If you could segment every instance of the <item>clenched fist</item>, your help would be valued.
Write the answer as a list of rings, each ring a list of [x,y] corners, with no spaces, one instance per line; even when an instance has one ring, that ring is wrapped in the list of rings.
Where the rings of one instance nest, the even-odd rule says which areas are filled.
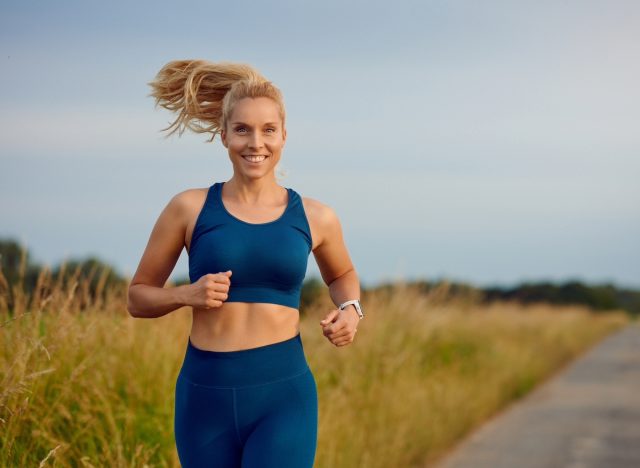
[[[230,278],[233,272],[230,270],[214,274],[206,274],[201,277],[194,283],[190,285],[188,297],[188,305],[197,308],[208,309],[220,307],[228,297],[228,292],[230,285]]]

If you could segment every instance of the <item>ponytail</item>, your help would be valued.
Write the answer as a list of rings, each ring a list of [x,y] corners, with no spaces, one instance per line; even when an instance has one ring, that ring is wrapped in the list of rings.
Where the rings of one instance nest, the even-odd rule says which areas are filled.
[[[180,136],[187,128],[196,133],[212,133],[210,141],[224,128],[236,102],[244,97],[267,97],[272,99],[279,105],[281,117],[284,125],[285,114],[283,98],[279,90],[251,66],[244,64],[224,62],[215,63],[203,60],[176,60],[168,63],[158,72],[154,80],[148,83],[153,88],[149,96],[155,97],[155,107],[161,106],[178,114],[175,120],[161,131],[169,131],[166,138],[177,131]]]

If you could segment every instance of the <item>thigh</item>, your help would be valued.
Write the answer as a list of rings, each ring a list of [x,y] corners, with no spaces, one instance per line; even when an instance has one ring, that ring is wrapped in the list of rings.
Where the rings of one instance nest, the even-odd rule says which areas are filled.
[[[246,437],[242,457],[242,468],[313,468],[317,442],[318,408],[316,381],[309,370],[301,375],[269,385],[268,389],[274,396],[270,399],[265,399],[269,404]],[[239,402],[251,397],[252,388],[237,390],[242,397]],[[259,392],[264,393],[267,387],[262,387]]]
[[[177,450],[181,465],[185,468],[194,468],[219,466],[230,467],[240,467],[241,447],[234,417],[234,395],[232,389],[204,387],[194,384],[179,376],[176,383],[175,400],[174,430]]]

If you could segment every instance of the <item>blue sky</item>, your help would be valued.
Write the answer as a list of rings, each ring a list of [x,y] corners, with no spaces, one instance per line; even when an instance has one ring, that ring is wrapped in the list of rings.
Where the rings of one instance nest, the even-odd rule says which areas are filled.
[[[640,287],[640,87],[640,3],[631,1],[571,1],[509,2],[505,1],[337,2],[166,2],[3,2],[0,6],[0,198],[0,236],[15,237],[29,247],[35,261],[53,264],[65,258],[96,254],[128,276],[134,273],[158,214],[176,192],[231,178],[231,165],[221,144],[191,133],[165,139],[159,131],[174,118],[167,110],[154,108],[147,83],[169,60],[190,58],[251,63],[281,88],[287,105],[289,137],[280,167],[286,174],[281,184],[332,206],[339,215],[351,257],[365,286],[400,279],[452,279],[481,285],[512,284],[522,281],[579,279],[591,282],[613,281],[621,285]],[[184,251],[172,276],[187,274],[187,257]],[[317,265],[310,255],[308,275],[318,275]]]

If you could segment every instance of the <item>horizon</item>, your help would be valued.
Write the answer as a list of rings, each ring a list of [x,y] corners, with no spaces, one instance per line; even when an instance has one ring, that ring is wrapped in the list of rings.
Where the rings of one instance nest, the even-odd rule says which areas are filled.
[[[526,284],[551,284],[555,286],[560,286],[572,283],[579,283],[589,287],[612,286],[619,290],[629,290],[640,291],[640,285],[626,284],[614,281],[590,281],[577,277],[560,278],[555,280],[547,278],[532,278],[510,283],[478,283],[471,281],[467,281],[453,277],[421,277],[416,277],[389,279],[375,283],[367,283],[361,281],[361,289],[374,289],[378,287],[400,283],[409,283],[426,282],[430,284],[436,284],[444,282],[468,286],[479,289],[508,289],[520,287]],[[128,281],[132,279],[132,275],[126,275],[106,259],[93,255],[81,256],[72,256],[58,260],[54,263],[37,261],[28,251],[28,262],[32,265],[41,268],[46,266],[52,271],[59,269],[64,261],[72,261],[82,263],[91,260],[95,260],[112,268],[116,275]],[[189,282],[188,272],[183,275],[171,275],[168,281],[177,282]],[[314,274],[305,276],[305,282],[314,279],[323,283],[321,276]],[[15,241],[8,238],[4,239],[0,238],[0,242]]]

